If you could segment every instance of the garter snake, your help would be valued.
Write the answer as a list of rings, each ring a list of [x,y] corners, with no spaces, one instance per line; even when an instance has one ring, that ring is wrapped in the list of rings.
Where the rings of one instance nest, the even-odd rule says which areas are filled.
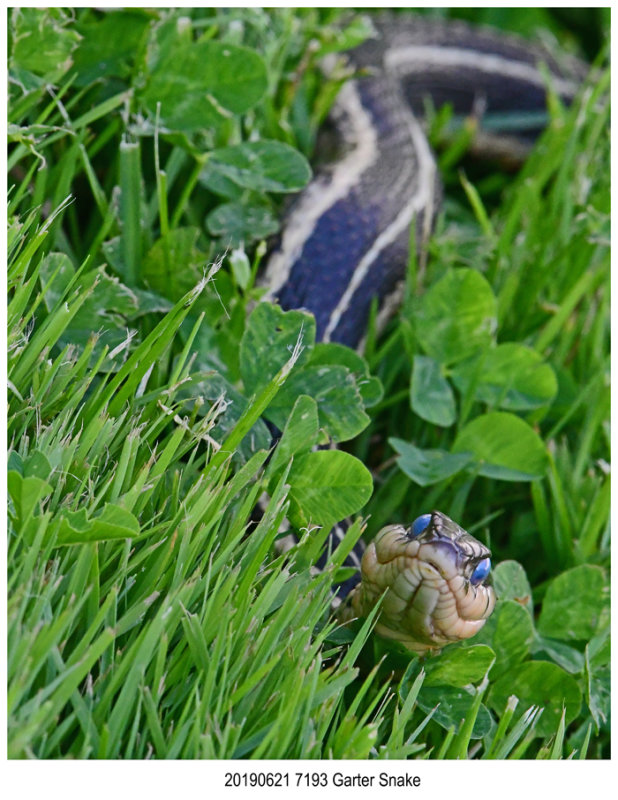
[[[449,102],[455,115],[472,120],[478,129],[475,148],[511,161],[520,161],[542,128],[548,87],[565,102],[571,102],[586,71],[582,63],[570,58],[559,60],[544,49],[517,38],[461,24],[389,15],[374,19],[375,34],[348,55],[355,76],[342,86],[331,116],[341,144],[341,158],[318,175],[291,208],[277,249],[272,253],[266,269],[267,299],[277,300],[283,309],[303,308],[315,314],[318,339],[358,347],[363,338],[371,305],[377,300],[380,320],[386,319],[396,305],[405,275],[412,224],[421,267],[426,257],[426,246],[440,202],[441,191],[436,163],[421,122],[428,99],[435,108]],[[419,655],[475,634],[494,610],[495,596],[489,580],[491,551],[446,516],[436,511],[419,516],[410,526],[394,525],[383,529],[356,562],[362,577],[340,609],[342,618],[365,615],[381,600],[376,632],[402,643]],[[340,538],[346,526],[337,526],[330,536]]]

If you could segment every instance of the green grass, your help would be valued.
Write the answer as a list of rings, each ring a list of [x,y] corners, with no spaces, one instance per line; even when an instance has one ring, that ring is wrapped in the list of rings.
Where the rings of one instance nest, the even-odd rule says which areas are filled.
[[[341,347],[317,345],[310,316],[255,303],[264,238],[276,230],[283,197],[306,184],[317,131],[346,72],[342,67],[325,81],[316,68],[320,56],[362,40],[366,27],[331,10],[192,10],[190,27],[173,14],[136,9],[115,12],[20,9],[10,16],[8,339],[8,744],[11,758],[606,758],[609,754],[609,73],[601,66],[569,111],[552,99],[550,127],[516,177],[462,168],[456,143],[441,156],[448,196],[433,239],[426,271],[410,263],[407,298],[400,314],[380,338],[371,330],[363,357]],[[371,635],[372,619],[343,630],[330,614],[331,585],[347,575],[342,561],[359,537],[439,507],[492,547],[498,607],[480,635],[422,663]],[[332,522],[351,514],[357,520],[322,574],[313,570]],[[528,25],[546,24],[573,47],[564,19],[531,9]],[[286,517],[303,535],[285,555],[274,546]],[[216,100],[201,107],[174,101],[205,86]],[[284,432],[272,460],[267,418]],[[325,437],[345,444],[340,451],[311,451]],[[218,64],[212,74],[194,72],[193,57]],[[264,491],[270,501],[258,522],[253,510]]]

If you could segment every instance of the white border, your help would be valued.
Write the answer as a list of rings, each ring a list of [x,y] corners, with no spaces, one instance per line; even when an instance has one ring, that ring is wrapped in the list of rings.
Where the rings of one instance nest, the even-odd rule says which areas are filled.
[[[71,761],[6,761],[6,725],[2,725],[0,735],[2,742],[5,796],[11,798],[45,800],[110,800],[152,800],[191,797],[201,798],[222,797],[276,798],[278,791],[305,797],[329,797],[363,799],[410,797],[452,800],[481,797],[491,800],[551,800],[564,800],[610,796],[611,786],[618,786],[615,763],[608,761],[480,761],[455,762],[451,761],[344,761],[340,762],[300,761],[177,761],[173,762]],[[418,789],[342,788],[311,789],[291,787],[287,789],[225,789],[224,775],[229,772],[326,772],[332,776],[336,771],[350,775],[377,775],[382,771],[394,774],[420,775],[421,785]],[[197,4],[185,2],[136,4],[112,1],[105,6],[193,7]],[[0,556],[4,567],[1,571],[3,612],[2,619],[6,621],[6,547]],[[1,684],[6,687],[6,637],[2,636]],[[6,13],[2,24],[1,39],[2,53],[7,64]],[[6,324],[3,328],[4,346],[0,348],[2,369],[6,377]],[[258,4],[228,2],[211,5],[248,7]],[[355,3],[355,7],[376,8],[375,1]],[[6,695],[3,690],[1,700],[3,716],[6,721]],[[549,2],[541,7],[563,7],[565,2]],[[23,2],[20,7],[34,7],[50,4]],[[6,79],[0,88],[6,109]],[[445,7],[446,3],[426,3],[423,7]],[[6,251],[6,224],[0,228]],[[5,474],[0,490],[5,501],[6,481]],[[479,3],[478,8],[494,7],[496,3]],[[6,195],[6,170],[2,169],[2,180]],[[612,299],[616,308],[615,280],[612,287]],[[470,5],[456,2],[447,4],[454,7]],[[612,158],[612,177],[615,177],[615,160]],[[6,395],[2,399],[6,419]],[[91,4],[75,3],[74,7],[83,7]],[[6,276],[3,270],[3,286],[6,290]],[[6,426],[2,434],[6,445]],[[315,4],[320,7],[332,7],[328,4]],[[276,2],[269,5],[288,5]],[[300,8],[308,4],[296,3]],[[6,159],[6,146],[2,152]]]

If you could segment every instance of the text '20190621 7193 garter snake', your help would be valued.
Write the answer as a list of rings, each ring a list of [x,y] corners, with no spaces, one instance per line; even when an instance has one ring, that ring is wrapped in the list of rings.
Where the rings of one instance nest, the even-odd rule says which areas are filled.
[[[495,158],[519,162],[543,127],[548,85],[566,104],[572,100],[585,74],[585,66],[573,58],[560,59],[521,39],[463,25],[386,15],[375,19],[373,35],[348,55],[356,76],[342,86],[331,115],[341,146],[341,158],[320,173],[290,208],[277,249],[271,254],[265,274],[266,300],[277,301],[284,310],[302,308],[314,313],[318,340],[358,347],[363,339],[372,304],[377,302],[379,325],[393,312],[402,295],[413,224],[419,264],[424,265],[426,244],[440,203],[441,190],[436,163],[422,126],[422,114],[428,100],[436,109],[448,102],[456,115],[474,119],[478,127],[474,148]],[[376,631],[421,655],[477,633],[493,611],[496,597],[489,581],[491,551],[439,511],[420,515],[410,526],[394,525],[382,529],[360,557],[356,551],[349,557],[360,573],[339,591],[341,619],[364,616],[381,600]],[[344,523],[330,533],[335,542],[346,532]]]

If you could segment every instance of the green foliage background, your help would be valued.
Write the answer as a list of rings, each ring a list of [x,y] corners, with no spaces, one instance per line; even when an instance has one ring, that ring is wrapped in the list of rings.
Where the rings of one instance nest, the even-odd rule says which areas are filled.
[[[609,10],[465,9],[454,13],[534,37],[556,37],[563,48],[598,63],[574,108],[565,110],[549,91],[547,130],[517,177],[463,160],[467,133],[448,136],[449,112],[436,113],[430,122],[447,193],[425,270],[412,260],[402,312],[379,337],[371,324],[363,354],[316,342],[313,317],[262,303],[257,279],[267,237],[278,231],[285,198],[308,184],[318,131],[348,71],[342,59],[327,80],[317,68],[321,58],[360,43],[370,30],[367,18],[333,9],[179,9],[23,9],[9,15],[8,294],[9,569],[8,666],[9,755],[14,758],[406,758],[607,757],[609,753],[609,72],[604,66]],[[331,585],[350,575],[342,562],[360,536],[372,536],[385,522],[408,521],[437,506],[492,547],[498,607],[480,635],[422,663],[371,636],[372,618],[343,630],[330,615]],[[349,514],[357,519],[321,574],[314,571],[330,526]],[[274,546],[285,518],[304,534],[285,555]],[[267,460],[271,439],[266,420],[284,432],[273,458]],[[259,522],[252,512],[264,491],[271,500]],[[344,443],[340,450],[312,452],[315,443]]]

